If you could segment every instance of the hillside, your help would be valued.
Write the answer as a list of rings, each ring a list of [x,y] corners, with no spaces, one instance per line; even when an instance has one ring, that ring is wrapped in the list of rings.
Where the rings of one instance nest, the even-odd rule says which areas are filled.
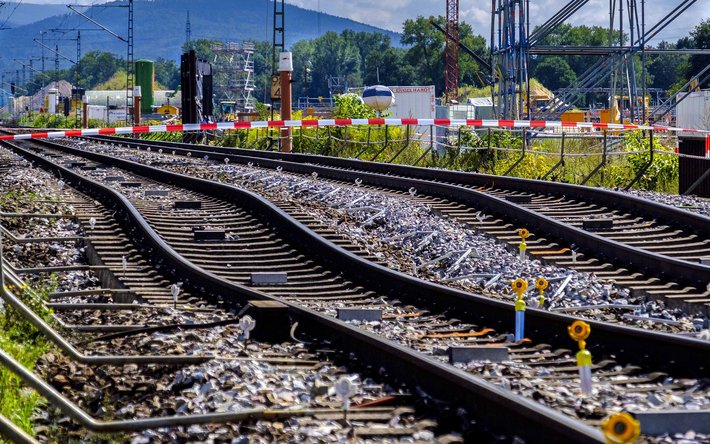
[[[201,38],[234,41],[248,40],[271,41],[273,3],[269,0],[255,0],[235,2],[227,2],[219,0],[161,0],[143,1],[135,0],[135,59],[160,57],[178,60],[181,48],[185,40],[185,25],[186,13],[190,10],[193,40]],[[0,59],[0,70],[5,71],[14,71],[21,68],[12,59],[38,58],[41,54],[40,46],[33,42],[33,38],[39,38],[40,32],[55,28],[92,28],[96,27],[76,14],[69,16],[54,16],[4,32],[1,36],[4,56]],[[285,13],[287,47],[299,40],[318,37],[319,21],[321,33],[329,31],[341,32],[346,29],[370,32],[380,32],[391,37],[394,45],[400,44],[398,34],[347,19],[324,14],[287,4]],[[86,32],[82,33],[81,49],[83,53],[93,50],[110,51],[125,57],[126,51],[125,43],[105,32]],[[123,36],[127,34],[127,14],[124,8],[109,8],[99,5],[88,9],[86,13],[110,29]],[[73,60],[76,56],[76,42],[64,40],[58,42],[62,54]],[[46,67],[51,70],[54,65],[54,55],[46,50]],[[75,38],[76,32],[66,34],[64,38]],[[69,62],[61,60],[61,66],[66,67]],[[124,0],[110,4],[126,4]]]
[[[0,10],[0,24],[5,23],[7,27],[14,28],[20,26],[27,25],[49,17],[65,14],[69,11],[65,5],[61,4],[57,5],[47,4],[37,4],[25,2],[7,2]]]

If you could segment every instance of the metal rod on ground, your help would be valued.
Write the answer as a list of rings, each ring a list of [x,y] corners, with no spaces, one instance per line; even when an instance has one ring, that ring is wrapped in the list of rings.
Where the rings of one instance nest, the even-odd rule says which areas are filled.
[[[688,195],[692,193],[697,188],[707,179],[710,177],[710,168],[708,168],[708,170],[686,190],[681,194],[684,195]]]
[[[330,155],[332,146],[332,135],[331,128],[330,125],[327,129],[327,133],[328,137],[326,143],[326,152],[329,156]]]
[[[602,160],[594,169],[579,185],[584,185],[601,169],[606,165],[607,159],[608,141],[607,132],[605,129],[604,133],[603,146]]]
[[[136,125],[140,125],[141,117],[141,86],[135,86],[133,93],[133,103],[134,121]]]
[[[521,154],[520,158],[503,173],[502,176],[506,176],[512,172],[524,159],[526,154],[526,150],[527,146],[526,141],[526,131],[524,128],[522,131],[522,147]]]
[[[82,127],[86,129],[89,127],[88,120],[89,120],[88,111],[88,99],[86,95],[85,94],[82,98],[82,117],[83,123]]]
[[[8,419],[4,416],[0,414],[0,436],[10,440],[10,442],[18,444],[35,444],[38,442],[36,440],[27,434]]]
[[[387,148],[389,143],[389,138],[388,125],[384,125],[385,133],[385,140],[382,149],[379,150],[370,160],[374,162]]]
[[[44,381],[29,371],[4,351],[0,349],[0,363],[48,400],[49,403],[58,408],[65,414],[84,427],[92,431],[108,433],[136,431],[168,427],[200,424],[221,423],[270,418],[302,416],[331,413],[337,410],[329,409],[278,410],[258,409],[252,409],[234,412],[162,417],[120,421],[97,421]]]
[[[410,134],[411,126],[407,124],[406,129],[406,141],[404,145],[388,162],[388,163],[392,163],[407,149],[410,144]]]
[[[561,145],[560,158],[559,162],[555,165],[544,175],[543,175],[541,179],[544,180],[560,167],[564,166],[565,162],[564,158],[565,148],[565,134],[563,131],[562,136]]]
[[[188,362],[199,363],[207,361],[215,357],[207,355],[201,356],[92,356],[87,356],[82,354],[31,310],[18,298],[14,295],[3,285],[0,289],[0,296],[6,303],[14,308],[17,312],[31,323],[69,357],[78,362],[91,365],[122,365],[131,363],[142,364],[165,364],[169,365],[184,364]]]

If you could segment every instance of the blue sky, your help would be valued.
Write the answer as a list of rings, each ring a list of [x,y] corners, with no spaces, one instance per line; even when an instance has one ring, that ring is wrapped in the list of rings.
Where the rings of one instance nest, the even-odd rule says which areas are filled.
[[[395,31],[400,31],[403,20],[417,16],[444,15],[445,0],[287,0],[287,2],[303,7],[349,18]],[[710,0],[698,0],[694,5],[663,32],[659,35],[659,39],[674,41],[687,35],[689,31],[703,19],[710,18]],[[460,0],[460,6],[462,19],[472,24],[476,32],[485,36],[489,34],[490,20],[490,0]],[[609,0],[590,0],[588,4],[575,14],[571,20],[573,24],[583,24],[608,26],[608,10]],[[567,0],[532,0],[530,4],[531,14],[531,25],[541,24],[569,1]],[[648,28],[654,24],[682,1],[680,0],[646,0]],[[65,4],[68,0],[31,0],[27,3],[54,4]],[[81,0],[76,3],[90,4],[103,2],[95,0]],[[241,1],[251,0],[235,0],[235,6]]]

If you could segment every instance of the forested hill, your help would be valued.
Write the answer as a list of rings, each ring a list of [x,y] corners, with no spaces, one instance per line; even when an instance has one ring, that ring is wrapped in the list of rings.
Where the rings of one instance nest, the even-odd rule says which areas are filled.
[[[243,0],[235,1],[213,0],[161,0],[143,1],[135,0],[135,58],[162,58],[178,60],[181,48],[185,40],[186,13],[190,12],[193,39],[207,39],[233,41],[250,40],[271,42],[273,21],[273,3],[269,0]],[[41,56],[41,48],[32,39],[40,39],[40,33],[52,29],[97,28],[81,17],[73,13],[47,18],[0,33],[0,40],[3,50],[0,66],[1,71],[14,71],[23,67],[12,60]],[[380,32],[391,37],[394,45],[399,45],[399,34],[347,19],[319,13],[287,4],[285,13],[286,21],[286,42],[288,46],[300,40],[314,38],[327,31],[340,32],[347,29],[369,32]],[[103,31],[82,31],[81,49],[83,53],[93,50],[109,51],[125,57],[126,51],[125,43]],[[88,9],[87,14],[121,36],[127,36],[127,13],[125,8],[115,8],[99,5]],[[76,32],[67,32],[58,44],[63,55],[72,60],[76,58],[76,42],[67,39],[76,38]],[[9,2],[3,9],[3,16],[7,16],[14,6]],[[54,69],[53,54],[46,64],[47,69]],[[66,67],[69,62],[61,60],[61,68]],[[123,2],[108,3],[114,5],[127,3]]]

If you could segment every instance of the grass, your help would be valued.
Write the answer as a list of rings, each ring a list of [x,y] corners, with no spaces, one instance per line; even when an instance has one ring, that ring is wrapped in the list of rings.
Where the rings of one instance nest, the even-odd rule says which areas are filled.
[[[44,405],[44,400],[34,391],[23,387],[19,379],[4,368],[0,368],[0,412],[21,428],[27,432],[32,434],[32,417],[36,409]],[[2,331],[0,335],[0,347],[27,368],[32,370],[36,361],[49,350],[49,346],[43,340],[32,343],[13,340],[13,331],[8,332]]]
[[[9,354],[29,370],[33,370],[35,362],[52,348],[44,336],[10,307],[6,306],[0,313],[0,348]],[[32,418],[34,413],[45,404],[45,400],[34,391],[24,387],[19,379],[5,368],[0,366],[0,412],[25,431],[32,434]],[[56,276],[53,275],[49,282],[35,292],[21,290],[17,292],[23,301],[46,320],[52,315],[42,304],[49,293],[56,290],[57,284]],[[0,439],[0,443],[6,443]]]

